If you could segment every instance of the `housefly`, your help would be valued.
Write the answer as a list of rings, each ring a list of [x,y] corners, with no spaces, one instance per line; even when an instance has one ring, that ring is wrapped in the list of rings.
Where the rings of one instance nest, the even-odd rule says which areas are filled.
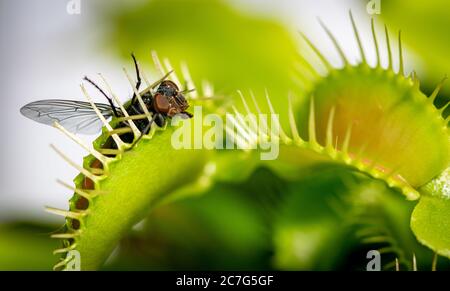
[[[24,116],[42,124],[53,125],[56,121],[71,132],[85,134],[94,134],[100,131],[103,125],[100,119],[89,102],[58,99],[50,99],[32,102],[22,107],[20,111]],[[145,119],[136,120],[135,123],[142,134],[147,134],[154,122],[160,127],[164,125],[167,119],[179,115],[184,118],[191,118],[193,115],[185,110],[190,106],[183,94],[188,91],[180,91],[177,85],[173,82],[167,79],[170,72],[163,77],[151,86],[140,93],[143,103],[152,115],[151,120]],[[100,103],[94,103],[106,120],[112,117],[123,117],[124,115],[120,108],[116,107],[111,99],[101,88],[85,76],[84,80],[94,86],[108,100],[108,104]],[[135,93],[125,108],[129,116],[146,114]],[[136,91],[139,90],[141,83],[140,75],[135,56],[132,54],[137,76]],[[157,88],[153,94],[151,89]]]

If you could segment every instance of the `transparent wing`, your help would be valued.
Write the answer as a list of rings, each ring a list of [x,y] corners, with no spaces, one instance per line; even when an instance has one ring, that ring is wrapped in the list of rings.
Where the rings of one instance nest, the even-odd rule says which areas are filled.
[[[99,132],[103,125],[96,113],[89,102],[52,99],[54,100],[43,100],[32,102],[22,107],[20,111],[23,115],[37,122],[48,125],[52,125],[56,122],[58,122],[68,130],[75,133],[90,134],[94,134]],[[102,115],[107,119],[114,114],[110,105],[101,103],[95,103]]]

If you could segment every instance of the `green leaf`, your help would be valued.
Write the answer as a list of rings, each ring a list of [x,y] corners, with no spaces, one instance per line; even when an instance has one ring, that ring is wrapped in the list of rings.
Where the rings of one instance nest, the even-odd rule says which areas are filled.
[[[450,258],[450,172],[449,167],[444,173],[424,186],[420,189],[422,194],[419,202],[412,213],[411,222],[412,229],[419,241],[433,250],[440,255]]]

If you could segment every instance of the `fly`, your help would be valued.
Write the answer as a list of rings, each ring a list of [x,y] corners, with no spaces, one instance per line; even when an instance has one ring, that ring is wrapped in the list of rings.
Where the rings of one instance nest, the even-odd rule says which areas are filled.
[[[57,99],[49,99],[32,102],[22,107],[20,111],[24,116],[42,124],[51,125],[57,122],[71,132],[84,134],[94,134],[99,132],[103,126],[102,122],[89,102]],[[167,119],[178,115],[184,118],[191,118],[192,114],[186,111],[189,105],[183,94],[189,91],[180,91],[178,86],[173,82],[167,79],[169,72],[159,80],[143,91],[141,95],[143,103],[148,111],[152,114],[151,120],[139,120],[135,121],[136,125],[141,132],[141,136],[148,133],[153,122],[161,127],[165,124]],[[88,82],[101,92],[102,95],[108,100],[108,104],[100,103],[94,103],[106,120],[113,117],[124,117],[124,113],[119,108],[115,106],[112,100],[98,85],[88,78],[84,76],[84,80]],[[135,93],[125,109],[129,115],[136,115],[145,114]],[[139,70],[135,56],[132,54],[137,76],[136,91],[138,91],[141,85],[141,79]],[[125,142],[132,142],[133,137],[127,136]],[[150,92],[157,87],[155,94]]]

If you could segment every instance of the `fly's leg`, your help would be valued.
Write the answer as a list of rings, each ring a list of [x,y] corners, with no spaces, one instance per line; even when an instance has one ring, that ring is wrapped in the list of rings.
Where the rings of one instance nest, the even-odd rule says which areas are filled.
[[[141,78],[137,61],[133,53],[131,54],[134,64],[137,78],[137,82],[135,87],[137,92],[139,90],[141,83]],[[133,93],[133,95],[132,99],[131,104],[134,104],[136,97],[136,93]]]
[[[120,117],[114,104],[111,98],[107,96],[107,95],[96,83],[91,80],[86,76],[83,79],[88,82],[98,90],[100,91],[103,96],[107,99],[110,105],[112,110],[115,117]]]
[[[165,119],[163,115],[159,113],[157,113],[155,117],[155,122],[159,127],[163,127],[165,123]]]
[[[136,140],[133,144],[132,147],[141,139],[143,135],[148,134],[150,130],[153,123],[154,122],[160,127],[164,125],[165,119],[163,115],[159,113],[154,113],[151,120],[149,122],[141,132],[141,134]]]

